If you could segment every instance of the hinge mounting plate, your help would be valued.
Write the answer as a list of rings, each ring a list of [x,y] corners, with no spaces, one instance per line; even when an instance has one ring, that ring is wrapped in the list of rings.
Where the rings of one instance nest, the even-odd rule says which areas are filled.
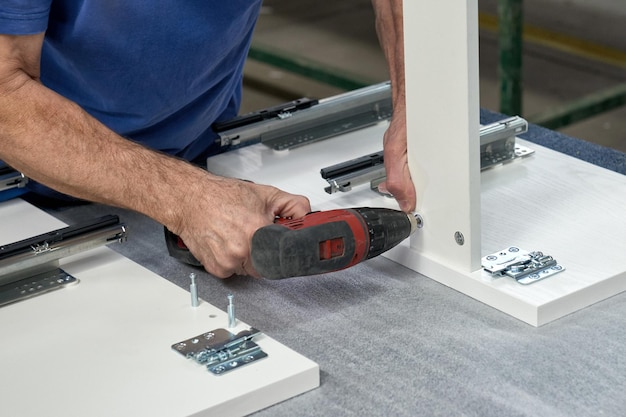
[[[527,251],[515,246],[511,246],[508,248],[483,257],[481,261],[483,269],[490,274],[491,277],[497,278],[507,276],[513,278],[522,285],[530,284],[549,277],[565,270],[554,258],[539,251]]]
[[[208,371],[216,375],[220,375],[239,368],[268,356],[252,339],[261,334],[257,329],[253,328],[234,334],[224,328],[219,328],[171,345],[173,350],[207,367]]]

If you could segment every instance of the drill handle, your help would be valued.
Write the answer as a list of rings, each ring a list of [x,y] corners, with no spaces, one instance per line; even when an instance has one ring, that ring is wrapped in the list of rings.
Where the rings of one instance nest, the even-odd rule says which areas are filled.
[[[189,250],[181,238],[164,227],[164,234],[166,245],[169,255],[180,261],[190,265],[197,266],[203,266],[194,256]]]
[[[280,224],[275,224],[263,227],[257,230],[253,236],[251,246],[251,257],[254,268],[264,277],[270,279],[279,279],[300,276],[326,273],[346,268],[357,262],[354,258],[357,257],[355,239],[350,226],[345,221],[337,221],[296,229],[292,229]]]

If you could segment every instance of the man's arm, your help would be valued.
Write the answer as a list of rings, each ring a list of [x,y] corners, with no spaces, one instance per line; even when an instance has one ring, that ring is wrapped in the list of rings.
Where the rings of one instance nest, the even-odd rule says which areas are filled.
[[[390,125],[384,136],[384,156],[387,179],[384,183],[380,185],[381,191],[387,191],[396,197],[401,209],[408,212],[415,209],[416,201],[415,189],[410,176],[407,157],[406,128],[404,54],[403,17],[402,0],[372,0],[373,5],[376,16],[376,30],[388,63],[392,87],[393,115]]]
[[[148,215],[181,237],[192,252],[208,271],[221,278],[234,274],[256,275],[249,258],[251,236],[257,228],[273,222],[275,216],[302,217],[311,209],[306,198],[285,193],[275,188],[216,176],[185,162],[151,150],[117,135],[88,114],[77,105],[39,83],[39,67],[43,34],[24,36],[0,35],[0,158],[33,179],[59,191],[83,199],[131,209]]]

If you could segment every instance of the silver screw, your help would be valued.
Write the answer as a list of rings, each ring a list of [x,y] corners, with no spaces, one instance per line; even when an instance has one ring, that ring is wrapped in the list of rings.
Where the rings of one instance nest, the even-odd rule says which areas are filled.
[[[464,243],[464,238],[463,234],[459,231],[457,231],[454,236],[455,240],[458,245],[463,245]]]
[[[422,228],[424,224],[424,222],[422,216],[419,214],[414,212],[413,214],[416,220],[416,224],[417,228]]]
[[[196,274],[192,272],[192,273],[188,274],[191,281],[190,287],[191,301],[191,306],[195,308],[196,307],[198,307],[199,303],[197,288],[196,281],[195,283]]]
[[[233,302],[234,295],[230,294],[226,297],[228,297],[228,305],[227,309],[228,317],[228,327],[231,328],[236,327],[235,309]]]

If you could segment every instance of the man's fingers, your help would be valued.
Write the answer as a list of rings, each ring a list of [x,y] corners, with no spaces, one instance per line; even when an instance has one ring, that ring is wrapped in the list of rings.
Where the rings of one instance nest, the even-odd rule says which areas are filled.
[[[272,218],[276,216],[287,218],[301,218],[311,211],[310,203],[307,197],[299,195],[292,195],[278,190],[278,192],[273,200],[273,207],[271,210]]]

